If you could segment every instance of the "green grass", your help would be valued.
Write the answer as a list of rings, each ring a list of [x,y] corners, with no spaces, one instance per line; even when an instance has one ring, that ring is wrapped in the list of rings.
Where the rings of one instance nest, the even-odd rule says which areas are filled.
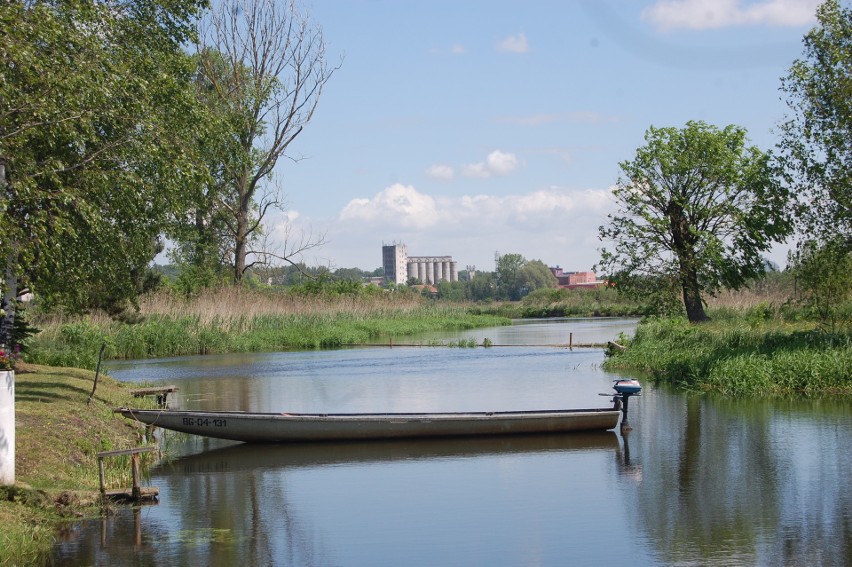
[[[16,411],[16,485],[0,488],[0,566],[43,564],[51,552],[56,531],[65,522],[77,520],[82,516],[102,514],[97,457],[99,451],[129,448],[142,445],[140,430],[111,411],[114,407],[131,404],[138,407],[153,406],[153,401],[132,397],[129,386],[100,375],[92,404],[86,404],[92,389],[94,373],[84,370],[19,364],[15,375]],[[130,487],[132,478],[128,456],[105,460],[107,487]],[[145,454],[144,465],[156,458],[154,454]]]
[[[721,317],[708,324],[692,325],[681,319],[669,320],[651,319],[641,322],[632,340],[620,339],[628,348],[624,352],[613,351],[605,363],[606,368],[634,369],[647,373],[654,380],[666,382],[688,390],[713,391],[730,396],[812,396],[852,394],[852,336],[849,332],[829,334],[801,322],[793,325],[769,318],[732,317]]]

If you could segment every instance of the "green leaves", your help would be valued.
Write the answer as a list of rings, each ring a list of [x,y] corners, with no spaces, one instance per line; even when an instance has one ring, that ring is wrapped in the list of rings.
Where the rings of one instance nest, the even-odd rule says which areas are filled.
[[[134,297],[142,269],[154,257],[156,237],[163,230],[166,217],[181,206],[183,190],[199,176],[188,137],[192,135],[195,101],[189,81],[191,66],[180,47],[189,37],[201,2],[194,0],[139,0],[135,2],[17,1],[0,4],[2,71],[0,75],[0,157],[7,163],[7,184],[0,198],[3,229],[0,242],[5,247],[11,242],[25,242],[12,272],[25,280],[48,303],[63,305],[73,310]]]
[[[789,233],[790,225],[783,212],[788,198],[786,190],[774,183],[766,154],[746,144],[746,131],[741,127],[730,125],[721,130],[701,122],[688,122],[684,128],[649,128],[645,135],[646,145],[637,149],[635,159],[621,163],[622,175],[613,191],[620,210],[609,217],[610,224],[599,228],[600,239],[615,244],[611,251],[604,248],[598,270],[617,275],[623,287],[644,286],[643,281],[674,280],[682,291],[684,304],[691,321],[705,319],[700,293],[713,293],[722,286],[738,289],[749,279],[762,272],[763,262],[760,254]]]
[[[792,64],[789,72],[782,80],[781,90],[787,94],[787,102],[794,114],[782,126],[782,139],[778,161],[787,182],[799,197],[794,210],[803,232],[809,237],[831,240],[836,232],[852,238],[852,9],[842,7],[837,0],[826,0],[817,10],[818,25],[804,37],[804,56]]]

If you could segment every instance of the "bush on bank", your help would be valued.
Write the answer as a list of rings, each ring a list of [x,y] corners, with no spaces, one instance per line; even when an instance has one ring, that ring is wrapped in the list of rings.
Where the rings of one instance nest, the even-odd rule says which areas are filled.
[[[716,392],[731,396],[850,395],[852,390],[852,335],[849,331],[826,333],[804,323],[792,324],[774,320],[761,320],[757,317],[740,316],[735,318],[721,317],[707,324],[691,325],[684,319],[647,319],[642,321],[631,339],[621,337],[618,341],[628,347],[625,351],[611,350],[604,367],[636,370],[646,373],[654,380],[671,384],[684,389]]]

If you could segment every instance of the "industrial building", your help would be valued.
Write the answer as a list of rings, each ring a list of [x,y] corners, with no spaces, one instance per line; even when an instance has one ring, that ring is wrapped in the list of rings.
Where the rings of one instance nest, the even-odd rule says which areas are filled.
[[[411,279],[417,280],[424,284],[435,284],[441,281],[458,282],[458,275],[457,262],[452,260],[452,256],[408,256],[406,244],[395,244],[383,245],[382,250],[384,276],[386,282],[393,282],[397,284],[404,284]]]
[[[572,289],[592,287],[602,286],[605,282],[598,280],[596,274],[590,271],[580,271],[564,272],[562,268],[557,266],[549,268],[551,272],[557,278],[559,288]]]

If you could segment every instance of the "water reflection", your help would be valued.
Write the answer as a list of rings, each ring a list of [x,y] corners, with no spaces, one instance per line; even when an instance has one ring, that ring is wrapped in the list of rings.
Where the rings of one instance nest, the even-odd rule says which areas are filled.
[[[674,394],[657,390],[656,395],[643,398],[641,428],[628,438],[641,456],[642,475],[639,489],[624,491],[646,540],[651,542],[662,565],[847,565],[852,537],[852,492],[846,489],[849,466],[848,439],[852,429],[849,405],[842,402],[789,402],[737,401]]]
[[[589,554],[605,544],[608,530],[619,523],[621,515],[616,507],[598,505],[613,497],[607,485],[621,444],[613,431],[589,434],[522,436],[496,438],[258,446],[238,444],[175,458],[155,468],[151,481],[161,488],[162,504],[143,511],[142,539],[139,543],[132,518],[110,518],[126,527],[112,531],[112,543],[73,541],[64,546],[80,563],[119,564],[132,560],[137,565],[170,563],[188,565],[319,565],[340,564],[365,565],[558,564],[566,553]],[[154,545],[158,551],[153,557],[144,552]]]
[[[408,440],[380,440],[365,442],[341,442],[271,445],[235,444],[184,456],[166,462],[155,468],[152,474],[159,477],[179,476],[187,474],[230,473],[241,471],[255,472],[265,469],[296,469],[323,466],[351,466],[363,464],[385,464],[404,461],[409,462],[437,459],[454,459],[501,455],[505,456],[539,453],[585,451],[599,449],[619,450],[618,436],[613,431],[580,433],[571,435],[523,435],[477,438],[463,438]]]
[[[77,524],[63,534],[54,558],[57,565],[480,565],[590,565],[605,562],[628,565],[849,565],[852,542],[852,493],[847,486],[851,466],[852,405],[847,401],[730,401],[673,392],[646,382],[641,397],[631,399],[629,434],[582,435],[255,447],[195,437],[164,436],[170,459],[153,470],[150,483],[160,488],[160,504],[136,511],[124,509],[102,521]],[[181,389],[176,402],[188,409],[244,409],[260,411],[444,411],[601,406],[609,401],[600,397],[620,375],[601,371],[602,350],[518,346],[510,348],[384,348],[192,358],[121,365],[118,378],[177,384]],[[529,325],[538,341],[543,326],[566,338],[572,327],[550,322]],[[498,336],[488,329],[481,336]]]

